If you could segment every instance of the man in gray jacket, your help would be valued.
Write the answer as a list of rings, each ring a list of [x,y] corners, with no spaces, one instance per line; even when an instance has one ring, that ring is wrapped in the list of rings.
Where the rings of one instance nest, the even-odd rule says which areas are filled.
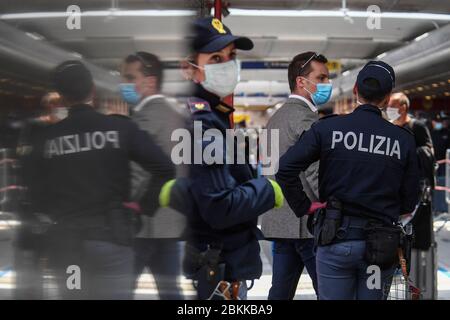
[[[135,241],[136,262],[135,267],[136,284],[145,267],[148,267],[154,278],[157,286],[160,299],[179,300],[183,298],[177,279],[181,274],[181,241],[186,223],[185,218],[182,214],[170,208],[159,208],[154,215],[146,215],[146,207],[151,205],[146,203],[147,181],[152,177],[137,164],[132,163],[131,199],[141,205],[143,226]],[[131,105],[131,118],[143,130],[147,131],[169,157],[175,142],[171,141],[172,132],[177,129],[186,127],[187,114],[182,113],[182,109],[169,102],[160,92],[163,79],[163,69],[161,61],[154,55],[146,52],[139,52],[129,55],[125,60],[122,71],[122,77],[126,83],[121,83],[120,88],[123,99]],[[177,166],[177,177],[186,176],[185,167]]]
[[[279,129],[279,153],[280,157],[292,146],[296,143],[304,131],[308,130],[313,123],[318,119],[317,106],[327,102],[331,94],[331,86],[329,82],[329,73],[326,65],[327,60],[324,56],[311,52],[305,52],[294,57],[288,68],[288,78],[291,91],[291,95],[281,108],[276,111],[267,124],[267,130]],[[294,298],[298,282],[305,266],[313,282],[313,286],[317,293],[316,267],[312,236],[307,229],[307,216],[297,218],[286,202],[284,206],[276,211],[270,211],[262,216],[262,230],[266,238],[273,241],[273,265],[272,286],[269,293],[269,300],[286,300]],[[312,202],[318,202],[318,161],[300,175],[306,193]]]

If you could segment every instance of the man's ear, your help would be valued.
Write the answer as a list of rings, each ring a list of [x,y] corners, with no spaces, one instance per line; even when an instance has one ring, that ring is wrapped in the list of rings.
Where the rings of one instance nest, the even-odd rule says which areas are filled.
[[[356,97],[358,94],[358,92],[356,84],[355,84],[353,88],[353,93]]]
[[[144,85],[150,89],[152,91],[156,90],[156,77],[154,76],[146,76],[144,80]]]
[[[304,88],[305,84],[304,86],[304,80],[301,76],[297,76],[296,81],[296,87],[299,88]]]

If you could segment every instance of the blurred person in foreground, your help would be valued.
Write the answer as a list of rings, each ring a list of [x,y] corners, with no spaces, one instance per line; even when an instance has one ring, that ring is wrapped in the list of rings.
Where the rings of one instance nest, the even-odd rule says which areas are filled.
[[[15,243],[14,267],[16,271],[16,284],[14,293],[16,299],[40,299],[44,298],[42,273],[45,267],[45,249],[42,232],[38,227],[41,217],[34,212],[30,205],[33,200],[30,193],[23,189],[19,201],[19,218],[21,222]],[[30,155],[32,148],[36,145],[38,137],[50,126],[64,119],[67,115],[67,110],[63,107],[61,96],[56,92],[48,92],[42,97],[40,106],[41,108],[39,115],[29,118],[24,121],[20,133],[16,150],[20,166],[19,185],[30,186],[35,183],[34,176],[38,172],[33,172],[34,166],[32,157]]]
[[[178,190],[188,189],[189,195],[180,207],[193,208],[189,213],[189,232],[184,263],[184,270],[189,277],[197,281],[197,293],[199,299],[223,298],[228,299],[247,299],[247,287],[246,280],[258,279],[262,273],[259,240],[264,238],[257,226],[257,217],[274,207],[280,207],[283,202],[283,195],[279,186],[275,181],[264,178],[254,178],[248,164],[236,164],[228,158],[226,145],[235,142],[226,140],[226,130],[234,127],[231,118],[235,109],[223,100],[232,94],[239,80],[240,62],[236,59],[237,49],[248,50],[253,49],[253,43],[249,38],[232,35],[230,29],[217,19],[208,17],[195,20],[193,24],[193,37],[191,41],[191,55],[181,63],[185,77],[193,83],[194,89],[192,96],[187,99],[187,106],[190,111],[194,136],[191,146],[193,163],[190,167],[189,179],[173,181],[166,184],[162,199],[162,205],[170,205]],[[217,150],[213,142],[224,142]],[[202,137],[197,140],[195,132],[201,133]],[[241,156],[245,157],[245,150],[241,150]],[[227,150],[234,150],[234,145]]]
[[[33,196],[33,210],[47,216],[46,246],[49,256],[49,264],[56,276],[60,297],[67,299],[132,299],[134,284],[133,279],[134,253],[132,247],[134,237],[139,226],[139,218],[135,212],[123,205],[129,201],[130,160],[136,161],[152,174],[154,178],[148,186],[152,203],[156,203],[160,188],[164,181],[174,176],[174,170],[169,160],[148,135],[127,119],[115,118],[95,112],[92,104],[95,88],[91,73],[81,62],[76,60],[63,62],[55,68],[53,78],[56,91],[61,95],[64,106],[69,109],[68,117],[43,131],[31,153],[36,173],[31,189]]]
[[[182,245],[180,241],[183,237],[187,218],[180,213],[170,208],[160,208],[155,212],[147,209],[154,207],[148,203],[149,198],[147,186],[152,177],[146,170],[136,163],[132,163],[131,172],[132,179],[131,184],[132,188],[131,192],[132,200],[139,203],[142,211],[143,229],[137,234],[134,245],[136,256],[135,265],[136,287],[139,279],[146,267],[152,273],[157,287],[160,299],[169,300],[179,300],[184,298],[177,279],[181,276],[181,255]],[[179,108],[168,100],[161,92],[163,81],[163,65],[157,56],[147,52],[137,52],[127,56],[123,62],[122,71],[123,82],[120,86],[121,97],[131,106],[131,118],[141,129],[146,131],[169,158],[175,143],[171,138],[172,134],[178,129],[187,127],[188,115],[187,110]],[[187,176],[186,166],[178,165],[176,169],[178,178]]]

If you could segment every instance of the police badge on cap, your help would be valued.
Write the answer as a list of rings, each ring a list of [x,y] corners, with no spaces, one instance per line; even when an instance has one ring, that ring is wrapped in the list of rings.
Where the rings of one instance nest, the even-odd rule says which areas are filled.
[[[194,52],[203,53],[210,53],[222,50],[224,48],[231,43],[234,43],[237,49],[244,50],[251,50],[254,46],[252,41],[248,37],[234,36],[231,32],[231,30],[218,19],[211,17],[197,19],[193,24],[193,38],[191,42],[191,48]]]

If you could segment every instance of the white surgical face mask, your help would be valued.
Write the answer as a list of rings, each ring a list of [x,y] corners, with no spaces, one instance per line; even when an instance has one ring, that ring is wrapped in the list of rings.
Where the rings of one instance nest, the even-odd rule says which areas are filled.
[[[240,79],[240,60],[231,60],[225,63],[211,64],[207,64],[202,67],[192,64],[199,68],[204,70],[205,74],[205,80],[201,84],[206,90],[210,92],[215,94],[221,98],[225,97],[233,93]]]
[[[392,122],[396,120],[400,117],[400,113],[399,113],[397,108],[387,107],[386,110],[386,114],[389,120],[392,121]]]
[[[63,107],[56,107],[58,108],[54,108],[52,112],[53,112],[54,116],[59,120],[63,120],[64,119],[68,116],[68,112],[67,108]]]

